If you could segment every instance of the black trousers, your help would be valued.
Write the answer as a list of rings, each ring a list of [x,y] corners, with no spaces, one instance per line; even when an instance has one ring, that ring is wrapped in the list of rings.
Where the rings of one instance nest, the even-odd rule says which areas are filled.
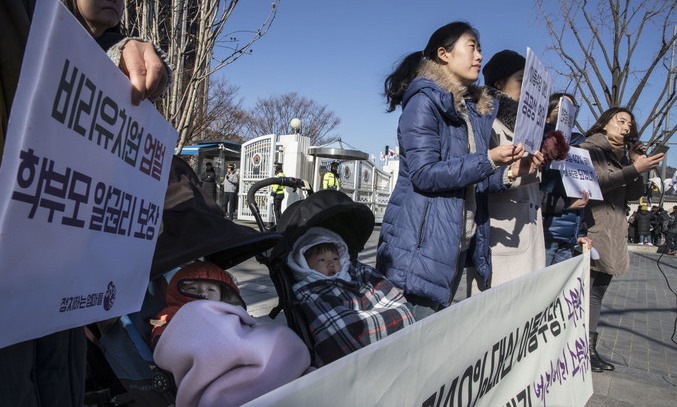
[[[598,323],[600,318],[602,302],[604,295],[608,288],[613,276],[606,273],[591,271],[590,277],[591,291],[590,289],[589,332],[596,332]]]
[[[224,211],[227,215],[228,219],[232,221],[234,216],[233,214],[237,207],[237,192],[225,192],[224,199]]]
[[[281,212],[282,204],[282,203],[284,199],[284,194],[276,194],[274,198],[273,204],[274,208],[275,222],[277,225],[280,221],[281,217],[282,210]]]

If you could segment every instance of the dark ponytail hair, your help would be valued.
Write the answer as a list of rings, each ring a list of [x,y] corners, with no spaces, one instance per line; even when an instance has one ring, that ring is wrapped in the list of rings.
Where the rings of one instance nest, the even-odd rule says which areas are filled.
[[[586,138],[594,134],[601,133],[606,135],[606,131],[604,129],[608,123],[612,120],[615,115],[621,112],[624,112],[630,115],[632,121],[630,127],[630,133],[626,136],[626,140],[638,140],[639,137],[634,115],[629,109],[622,107],[612,107],[605,111],[585,134]]]
[[[432,35],[423,51],[417,51],[406,56],[397,67],[386,79],[384,85],[384,91],[388,105],[387,111],[391,112],[395,110],[397,106],[401,104],[405,91],[413,79],[417,76],[417,72],[423,58],[439,63],[437,52],[440,46],[448,51],[451,51],[460,37],[468,32],[475,37],[479,43],[479,32],[467,22],[457,21],[446,25],[436,30]]]

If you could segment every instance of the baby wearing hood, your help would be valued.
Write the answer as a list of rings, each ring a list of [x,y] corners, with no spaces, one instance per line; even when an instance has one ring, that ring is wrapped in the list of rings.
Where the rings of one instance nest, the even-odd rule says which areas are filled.
[[[231,275],[211,262],[196,261],[178,271],[170,281],[167,292],[167,307],[161,311],[153,322],[152,342],[155,346],[153,357],[159,367],[172,373],[177,387],[176,406],[239,406],[302,375],[310,365],[310,355],[303,341],[285,325],[266,323],[257,323],[245,310],[246,305]]]
[[[312,227],[294,243],[293,248],[286,259],[295,279],[292,289],[299,302],[299,307],[309,324],[309,329],[314,341],[314,364],[319,367],[383,338],[406,326],[416,322],[401,290],[394,285],[372,267],[356,261],[351,263],[347,245],[340,235],[328,229],[320,227]]]
[[[292,270],[296,282],[293,287],[294,291],[312,282],[329,279],[339,279],[347,282],[351,282],[351,277],[348,271],[350,262],[347,245],[339,235],[328,229],[320,227],[312,227],[296,241],[291,252],[288,257],[288,265]],[[336,254],[338,261],[332,262],[338,267],[332,268],[333,272],[325,273],[311,267],[308,262],[308,256],[316,257],[332,253]]]

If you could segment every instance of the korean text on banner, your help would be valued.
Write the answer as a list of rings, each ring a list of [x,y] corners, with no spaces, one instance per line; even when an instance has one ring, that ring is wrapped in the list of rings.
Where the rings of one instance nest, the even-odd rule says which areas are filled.
[[[0,286],[0,307],[8,312],[0,313],[0,326],[4,327],[0,340],[1,347],[61,330],[135,311],[140,307],[147,284],[152,257],[159,230],[171,159],[177,133],[147,100],[139,106],[131,106],[131,83],[58,0],[37,1],[23,62],[21,75],[8,125],[7,140],[0,170],[0,268],[3,282]]]
[[[583,191],[588,191],[591,200],[603,200],[603,197],[590,155],[588,151],[584,149],[575,147],[571,147],[565,160],[558,161],[554,161],[550,164],[552,169],[559,169],[567,197],[578,198],[582,197]]]
[[[525,148],[528,152],[533,154],[540,149],[542,141],[552,80],[550,75],[547,70],[538,59],[534,52],[528,47],[525,67],[519,102],[514,134],[513,144],[516,145],[523,143]]]
[[[246,406],[296,406],[311,405],[334,406],[366,406],[387,405],[428,407],[441,406],[563,406],[583,406],[593,393],[587,332],[590,254],[586,253],[491,289],[463,301],[281,387],[246,404]]]

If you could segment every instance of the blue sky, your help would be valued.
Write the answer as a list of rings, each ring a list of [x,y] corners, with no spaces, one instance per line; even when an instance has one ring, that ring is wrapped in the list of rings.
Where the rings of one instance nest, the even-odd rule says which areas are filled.
[[[276,20],[267,34],[253,46],[253,54],[242,57],[217,73],[237,87],[245,107],[252,107],[258,99],[294,92],[327,106],[342,120],[334,133],[356,148],[376,156],[388,145],[395,146],[399,111],[387,113],[383,89],[384,79],[403,56],[424,47],[431,33],[440,26],[456,20],[468,21],[479,30],[484,64],[495,53],[504,49],[513,49],[525,55],[527,46],[531,48],[547,66],[553,54],[546,54],[549,39],[534,1],[520,0],[516,1],[402,0],[282,0],[279,5]],[[247,0],[240,2],[225,28],[227,32],[253,28],[264,19],[270,7],[271,1]],[[677,146],[673,146],[669,161],[677,160]],[[552,88],[559,91],[562,85],[556,83]]]

